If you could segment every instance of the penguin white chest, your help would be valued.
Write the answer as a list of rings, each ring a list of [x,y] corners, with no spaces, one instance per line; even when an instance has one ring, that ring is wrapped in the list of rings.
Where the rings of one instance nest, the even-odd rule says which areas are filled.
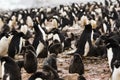
[[[110,47],[107,51],[108,63],[111,71],[112,73],[111,65],[111,61],[113,57],[112,47],[111,49]]]
[[[112,74],[112,80],[120,80],[120,66],[119,68],[115,68],[114,66],[114,70]]]
[[[42,53],[42,49],[43,50],[45,46],[44,45],[40,40],[38,46],[36,50],[37,56],[38,56],[41,51]]]
[[[87,56],[88,53],[90,49],[90,46],[88,40],[85,45],[84,51],[84,55],[82,56]]]
[[[37,80],[42,80],[44,79],[38,78],[34,79]]]
[[[57,41],[61,42],[58,34],[56,34],[53,36],[53,40],[59,40]]]
[[[2,71],[1,73],[2,75],[2,79],[3,77],[5,73],[4,74],[5,70],[5,66],[4,66],[6,62],[4,62],[6,61],[2,62],[1,70],[2,68],[1,72]]]

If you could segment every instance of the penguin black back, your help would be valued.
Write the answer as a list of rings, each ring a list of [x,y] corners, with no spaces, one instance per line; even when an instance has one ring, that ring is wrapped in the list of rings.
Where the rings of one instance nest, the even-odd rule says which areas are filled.
[[[20,38],[24,36],[24,34],[22,32],[18,33],[19,32],[14,32],[15,34],[13,36],[9,45],[8,52],[8,56],[12,57],[13,59],[15,55],[18,54],[19,50],[20,52],[20,46],[22,49],[22,45],[20,45],[22,41],[21,40]]]
[[[53,69],[57,70],[57,58],[56,60],[57,56],[57,55],[53,53],[51,54],[44,60],[43,65],[43,66],[48,65],[52,67]]]
[[[80,75],[84,74],[84,65],[82,61],[81,57],[79,53],[75,53],[72,60],[71,59],[71,63],[69,67],[69,73],[78,73]]]
[[[30,46],[29,46],[26,51],[25,53],[24,60],[24,67],[27,73],[32,73],[36,72],[37,68],[37,59],[36,55],[34,51],[34,49],[31,49]],[[31,50],[29,50],[30,48]]]
[[[18,66],[12,58],[8,57],[3,57],[1,58],[2,70],[5,70],[2,72],[2,76],[3,80],[9,79],[12,80],[21,80],[21,75],[19,66]]]
[[[43,69],[43,72],[45,72],[47,77],[47,80],[59,80],[60,79],[58,74],[56,70],[49,65],[44,65],[42,69]]]
[[[82,55],[86,54],[85,53],[85,49],[84,51],[86,43],[88,42],[91,49],[92,44],[91,39],[92,28],[91,24],[87,24],[89,25],[85,25],[85,28],[82,33],[79,40],[77,42],[77,47],[76,45],[77,49],[75,53],[80,53]]]
[[[58,40],[54,40],[53,43],[50,44],[48,48],[48,49],[50,52],[51,53],[55,53],[56,55],[61,52],[62,52],[62,45]],[[55,48],[56,48],[56,49],[55,50]]]

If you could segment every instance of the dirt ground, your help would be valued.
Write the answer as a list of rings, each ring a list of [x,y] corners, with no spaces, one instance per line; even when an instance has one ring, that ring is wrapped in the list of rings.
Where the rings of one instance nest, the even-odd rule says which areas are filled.
[[[86,79],[87,80],[108,80],[110,75],[110,72],[107,60],[107,58],[97,57],[87,57],[83,59],[84,66],[85,68],[85,72],[84,76]],[[57,64],[59,72],[60,77],[62,77],[67,74],[69,74],[68,71],[70,62],[72,58],[72,55],[67,55],[65,54],[66,52],[59,54],[57,60]],[[32,74],[27,74],[23,68],[22,71],[22,80],[27,80],[30,76]],[[39,63],[38,64],[38,70],[36,71],[41,71],[43,59],[38,59]]]

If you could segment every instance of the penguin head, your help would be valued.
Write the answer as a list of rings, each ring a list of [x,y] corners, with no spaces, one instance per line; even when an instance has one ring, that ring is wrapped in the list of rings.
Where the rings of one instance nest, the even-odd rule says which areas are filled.
[[[73,62],[81,62],[82,64],[82,59],[79,53],[75,53],[74,56],[73,60],[75,61]]]
[[[42,72],[37,72],[32,75],[31,76],[28,80],[46,80],[47,78],[47,76]]]
[[[14,60],[10,57],[4,56],[6,57],[1,57],[0,59],[2,64],[4,62],[7,63],[14,63]]]
[[[89,20],[88,20],[87,16],[83,16],[85,15],[82,16],[80,22],[81,20],[81,26],[83,27],[88,24],[89,24]]]
[[[26,58],[30,59],[35,58],[35,53],[31,50],[27,50],[25,54]]]
[[[91,24],[87,24],[86,26],[85,24],[85,30],[89,32],[92,32],[92,28]]]
[[[92,26],[92,29],[95,29],[97,26],[97,24],[95,20],[91,20],[90,22]]]
[[[1,33],[0,36],[0,40],[4,35],[7,39],[9,36],[9,34],[5,33]]]
[[[115,39],[110,38],[106,40],[105,39],[105,43],[107,48],[114,47],[120,47],[119,44],[119,42]]]

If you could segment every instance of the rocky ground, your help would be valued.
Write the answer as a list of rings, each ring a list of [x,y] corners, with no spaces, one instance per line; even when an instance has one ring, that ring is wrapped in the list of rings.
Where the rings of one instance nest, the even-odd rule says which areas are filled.
[[[108,80],[110,75],[110,71],[108,65],[107,60],[106,58],[96,57],[87,57],[83,59],[85,69],[85,73],[84,75],[86,79],[87,80]],[[67,74],[69,74],[68,71],[70,62],[72,58],[72,55],[67,55],[65,54],[66,52],[63,53],[58,55],[57,62],[59,73],[60,77],[66,77]],[[21,80],[27,80],[31,74],[27,74],[23,68],[22,70],[22,77],[23,79]],[[38,59],[39,63],[38,64],[38,71],[41,71],[43,59]]]

